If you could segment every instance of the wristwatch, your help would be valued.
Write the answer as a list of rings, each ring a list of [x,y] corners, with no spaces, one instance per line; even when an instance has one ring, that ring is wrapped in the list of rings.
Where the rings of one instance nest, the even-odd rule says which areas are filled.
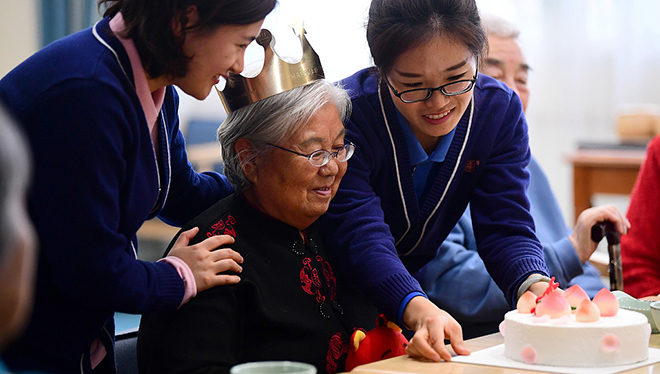
[[[526,291],[527,291],[532,284],[539,282],[549,282],[552,280],[548,277],[543,275],[538,274],[534,274],[530,276],[524,281],[522,283],[518,289],[516,296],[516,304],[518,300]]]

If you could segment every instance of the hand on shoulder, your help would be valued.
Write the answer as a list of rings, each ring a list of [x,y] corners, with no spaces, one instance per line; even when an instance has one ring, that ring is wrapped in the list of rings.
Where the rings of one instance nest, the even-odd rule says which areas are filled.
[[[234,243],[234,237],[227,235],[223,235],[213,236],[204,240],[199,243],[189,246],[188,244],[197,233],[199,229],[195,228],[182,232],[169,253],[169,256],[176,256],[185,262],[190,268],[193,273],[197,289],[197,293],[220,285],[235,284],[240,281],[240,277],[236,275],[219,274],[228,271],[238,273],[242,272],[242,268],[239,264],[243,263],[243,258],[239,253],[229,248],[217,248]]]

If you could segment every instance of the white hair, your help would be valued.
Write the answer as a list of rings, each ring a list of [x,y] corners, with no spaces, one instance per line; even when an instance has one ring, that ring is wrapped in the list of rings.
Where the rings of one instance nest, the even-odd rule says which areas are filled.
[[[327,103],[332,102],[338,110],[340,119],[345,122],[351,114],[351,103],[348,93],[342,88],[330,82],[323,80],[319,80],[313,83],[272,96],[231,112],[218,129],[218,139],[221,145],[224,165],[224,173],[237,192],[243,192],[252,185],[243,172],[242,166],[261,156],[273,151],[266,143],[278,144],[291,136],[299,129],[305,126],[313,115]],[[240,161],[235,148],[236,141],[242,138],[247,139],[252,145],[251,152]]]
[[[489,14],[482,14],[481,17],[483,26],[488,36],[493,35],[503,38],[518,38],[520,33],[519,28],[511,22],[501,17],[495,15]]]

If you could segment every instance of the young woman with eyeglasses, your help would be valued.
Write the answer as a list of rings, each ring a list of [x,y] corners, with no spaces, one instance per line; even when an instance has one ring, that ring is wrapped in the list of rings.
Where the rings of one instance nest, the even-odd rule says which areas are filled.
[[[520,294],[528,289],[540,295],[549,281],[540,243],[536,237],[526,192],[529,175],[525,168],[530,160],[527,127],[519,98],[506,86],[487,76],[478,74],[479,61],[488,48],[475,0],[372,0],[366,35],[376,67],[360,71],[341,82],[352,95],[353,112],[347,127],[347,138],[356,143],[356,150],[340,188],[324,220],[327,237],[353,279],[387,316],[415,332],[408,348],[409,355],[447,361],[452,359],[443,342],[448,338],[457,354],[466,354],[460,326],[452,317],[429,301],[413,275],[435,256],[442,242],[470,203],[480,253],[492,276],[513,307]]]

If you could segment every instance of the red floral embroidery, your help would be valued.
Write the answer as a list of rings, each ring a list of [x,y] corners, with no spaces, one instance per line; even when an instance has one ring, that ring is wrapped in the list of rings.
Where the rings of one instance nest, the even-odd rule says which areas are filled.
[[[341,357],[347,353],[350,348],[347,342],[345,342],[340,331],[332,336],[329,342],[329,347],[326,358],[326,370],[328,374],[333,374],[337,372],[338,363]]]
[[[303,264],[303,267],[300,272],[301,286],[305,292],[311,295],[315,295],[317,302],[321,303],[325,301],[327,296],[334,302],[336,299],[336,279],[330,265],[321,255],[317,255],[315,259],[321,266],[325,284],[326,284],[329,290],[329,295],[324,295],[322,293],[322,284],[318,270],[311,265],[312,261],[311,259],[307,257],[302,260]]]
[[[237,222],[233,216],[229,215],[226,220],[220,220],[211,226],[211,230],[206,233],[207,237],[210,237],[220,235],[229,235],[236,238],[236,233],[233,227],[233,225]]]
[[[303,262],[303,267],[300,272],[300,278],[302,287],[305,292],[311,295],[315,295],[317,302],[321,303],[321,302],[325,301],[325,297],[321,293],[321,283],[318,272],[316,269],[311,266],[311,258],[304,258],[302,262]]]
[[[330,300],[336,300],[336,279],[329,263],[323,259],[323,257],[317,254],[316,259],[322,266],[325,279],[327,285],[330,290]]]

